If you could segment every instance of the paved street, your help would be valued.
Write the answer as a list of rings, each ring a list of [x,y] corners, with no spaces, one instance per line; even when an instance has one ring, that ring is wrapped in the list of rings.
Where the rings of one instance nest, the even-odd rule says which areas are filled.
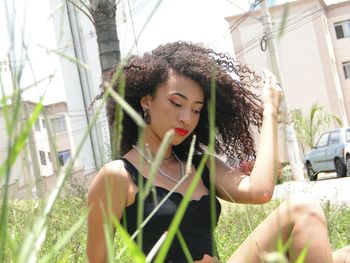
[[[274,194],[274,198],[285,198],[295,193],[308,193],[320,200],[328,200],[334,203],[340,203],[344,202],[350,205],[350,177],[337,178],[335,173],[320,173],[317,181],[309,182],[311,181],[295,181],[285,182],[284,184],[276,186]]]

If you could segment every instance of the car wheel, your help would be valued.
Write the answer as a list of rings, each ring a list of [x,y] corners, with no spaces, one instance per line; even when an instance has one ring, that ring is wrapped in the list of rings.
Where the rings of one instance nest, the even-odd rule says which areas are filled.
[[[343,163],[338,157],[334,162],[335,162],[335,166],[337,177],[344,177],[346,174],[346,168]]]
[[[307,162],[306,165],[307,173],[310,180],[311,181],[316,181],[317,179],[317,172],[315,172],[310,162]]]
[[[345,175],[350,176],[350,158],[349,154],[346,158],[346,164],[347,174]]]

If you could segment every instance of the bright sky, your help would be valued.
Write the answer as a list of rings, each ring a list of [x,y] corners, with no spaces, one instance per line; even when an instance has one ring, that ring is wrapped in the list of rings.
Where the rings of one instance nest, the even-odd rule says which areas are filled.
[[[15,50],[10,59],[12,68],[22,72],[21,82],[19,86],[23,89],[24,88],[39,82],[39,84],[32,87],[25,92],[23,98],[30,100],[38,101],[40,96],[42,96],[46,90],[48,91],[45,96],[45,102],[48,103],[65,100],[65,93],[62,87],[63,83],[61,78],[58,57],[52,54],[47,53],[46,48],[56,48],[56,37],[53,28],[52,22],[49,18],[51,8],[49,0],[20,0],[14,1],[10,0],[0,3],[0,36],[2,36],[0,43],[0,69],[1,79],[4,86],[6,94],[10,94],[12,91],[8,59],[9,51]],[[15,12],[15,19],[8,21],[5,10],[8,10],[12,17]],[[49,81],[49,75],[56,76]],[[10,32],[15,33],[12,38]],[[40,12],[37,10],[40,5]],[[13,4],[15,3],[15,10]]]
[[[134,41],[132,22],[134,24],[135,34],[138,35],[149,17],[151,18],[137,42],[138,50],[141,53],[148,51],[163,43],[179,40],[188,40],[194,42],[200,42],[219,51],[227,52],[233,55],[233,47],[230,35],[228,31],[228,25],[224,18],[248,10],[252,0],[140,0],[121,0],[118,6],[118,19],[117,23],[122,55],[127,55]],[[52,22],[49,16],[53,9],[47,0],[5,0],[0,3],[0,25],[7,25],[5,10],[12,10],[13,3],[15,3],[16,20],[14,30],[8,27],[0,26],[0,35],[4,36],[0,42],[0,69],[1,79],[4,84],[7,94],[12,90],[10,86],[8,64],[4,65],[12,43],[9,32],[15,32],[16,46],[15,58],[11,58],[13,67],[20,68],[24,66],[23,76],[21,86],[22,88],[47,77],[51,74],[55,75],[51,83],[45,81],[25,93],[24,99],[36,100],[48,86],[50,91],[45,94],[45,104],[65,100],[65,94],[59,65],[57,57],[48,53],[45,48],[57,49],[56,38]],[[23,41],[27,47],[30,64],[24,54],[26,49],[20,45]],[[285,0],[272,0],[268,2],[276,4],[285,2]],[[161,2],[153,15],[151,17],[152,12],[159,1]],[[130,9],[133,14],[133,20],[130,19]],[[96,41],[95,37],[90,41]],[[40,12],[37,11],[40,5]]]
[[[139,52],[148,51],[163,43],[179,40],[189,40],[195,42],[200,42],[206,45],[210,45],[215,42],[218,42],[216,46],[225,47],[225,51],[232,51],[232,44],[228,33],[225,42],[220,38],[228,29],[228,25],[224,18],[239,11],[230,1],[222,0],[179,0],[175,1],[171,0],[163,0],[139,39],[138,44]],[[141,4],[147,0],[140,0],[130,4],[131,9],[136,9],[136,13],[133,20],[136,33],[138,35],[146,21],[159,1],[160,0],[150,0],[145,4]],[[124,8],[127,16],[127,22],[119,26],[120,38],[122,40],[127,39],[127,42],[122,41],[122,48],[125,49],[125,46],[129,46],[133,39],[133,33],[129,13],[129,9],[126,4]],[[242,6],[243,1],[232,0],[233,3],[241,2],[235,5]]]

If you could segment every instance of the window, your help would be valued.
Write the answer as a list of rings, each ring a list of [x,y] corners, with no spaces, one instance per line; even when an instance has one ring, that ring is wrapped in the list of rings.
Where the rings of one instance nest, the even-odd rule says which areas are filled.
[[[66,126],[65,117],[63,116],[60,117],[52,119],[51,120],[52,129],[54,133],[62,132],[66,131]]]
[[[337,39],[340,39],[350,37],[350,20],[346,20],[348,21],[344,21],[336,23],[335,24],[335,30]]]
[[[346,142],[350,142],[350,130],[346,130],[345,134]]]
[[[58,152],[58,157],[59,163],[63,166],[67,161],[70,157],[71,155],[70,150],[68,150],[64,151]]]
[[[52,153],[48,152],[48,159],[51,163],[52,162],[51,158],[51,154]]]
[[[329,145],[336,144],[338,144],[340,140],[340,131],[338,131],[330,133],[329,140]]]
[[[46,159],[45,152],[43,151],[39,151],[40,159],[42,165],[46,165],[47,163],[46,164]]]
[[[42,126],[45,130],[46,128],[45,119],[42,119]]]
[[[325,146],[329,143],[328,142],[329,133],[326,133],[322,135],[319,140],[316,147],[318,148],[321,147]]]
[[[341,64],[343,65],[343,67],[344,75],[345,79],[350,79],[350,62],[345,62]]]
[[[35,122],[35,130],[39,132],[41,131],[40,127],[40,123],[38,118]]]

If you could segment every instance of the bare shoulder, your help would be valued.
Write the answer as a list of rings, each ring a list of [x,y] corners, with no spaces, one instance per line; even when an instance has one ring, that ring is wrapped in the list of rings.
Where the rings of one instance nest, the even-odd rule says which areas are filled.
[[[100,172],[104,174],[106,174],[110,176],[126,177],[127,177],[127,173],[125,168],[124,163],[122,160],[115,160],[107,163],[101,168]]]
[[[115,160],[105,164],[98,172],[92,182],[91,187],[90,185],[90,190],[96,187],[101,187],[106,185],[106,183],[116,186],[119,188],[122,187],[128,187],[128,186],[130,182],[129,177],[122,160]]]

